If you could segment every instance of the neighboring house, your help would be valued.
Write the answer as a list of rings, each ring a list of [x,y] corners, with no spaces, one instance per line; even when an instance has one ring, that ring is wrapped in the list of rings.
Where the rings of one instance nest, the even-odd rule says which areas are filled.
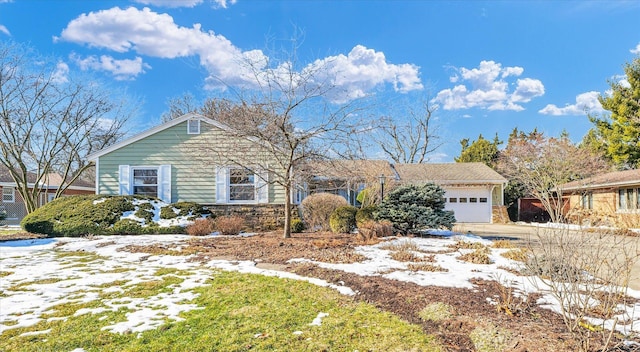
[[[4,210],[7,214],[7,219],[0,221],[0,225],[18,225],[24,216],[26,216],[26,209],[24,201],[17,190],[17,185],[11,177],[8,169],[0,165],[0,192],[2,196],[0,200],[0,209]],[[53,199],[58,189],[63,184],[61,175],[51,173],[45,176],[39,187],[42,191],[40,194],[37,205],[41,206],[47,203]],[[63,196],[79,194],[94,194],[94,190],[93,185],[81,180],[77,180],[63,192]],[[28,185],[30,189],[34,188],[37,177],[36,173],[28,173]]]
[[[400,179],[400,184],[414,184],[435,183],[444,189],[446,202],[445,209],[454,211],[457,223],[481,223],[504,222],[508,221],[504,204],[504,188],[507,182],[505,178],[483,163],[476,162],[472,163],[434,163],[412,164],[398,164],[394,165]]]
[[[591,222],[599,222],[604,224],[637,227],[640,223],[640,170],[628,170],[624,171],[611,172],[564,184],[562,188],[564,197],[568,199],[568,206],[569,210],[568,217],[572,222],[583,222],[587,220]]]
[[[271,177],[262,165],[269,164],[269,154],[259,142],[245,138],[238,138],[230,127],[198,114],[190,113],[174,119],[92,154],[87,158],[95,163],[96,177],[95,189],[97,194],[114,195],[145,195],[159,198],[168,203],[187,201],[206,205],[217,206],[220,213],[233,213],[266,205],[283,205],[285,199],[284,188],[269,181]]]
[[[434,163],[412,164],[391,164],[385,161],[375,160],[355,160],[320,163],[314,170],[315,174],[306,186],[307,194],[318,192],[327,192],[342,195],[353,205],[357,205],[355,198],[358,192],[367,187],[382,193],[382,182],[386,185],[387,192],[399,184],[415,184],[436,183],[445,190],[446,209],[454,211],[457,222],[474,222],[487,223],[508,221],[503,196],[506,179],[489,167],[482,163]]]
[[[312,163],[308,170],[304,172],[309,174],[308,181],[301,186],[301,192],[297,192],[296,203],[298,203],[307,195],[322,192],[336,194],[346,198],[350,205],[360,206],[356,199],[359,193],[366,188],[370,188],[372,191],[379,192],[383,191],[381,185],[385,183],[390,186],[395,182],[399,181],[399,176],[393,167],[389,162],[382,160],[332,160]]]

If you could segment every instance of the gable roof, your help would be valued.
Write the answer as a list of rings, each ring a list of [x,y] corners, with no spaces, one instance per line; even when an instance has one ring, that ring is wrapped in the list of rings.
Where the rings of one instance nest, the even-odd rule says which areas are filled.
[[[482,162],[474,162],[472,163],[434,163],[412,164],[398,164],[394,165],[400,177],[401,181],[411,183],[424,183],[431,182],[441,184],[504,184],[508,180]]]
[[[167,129],[189,120],[199,120],[226,131],[232,131],[232,128],[219,122],[196,113],[188,113],[181,116],[149,129],[108,147],[87,156],[88,161],[95,161],[100,157],[152,135]]]
[[[563,185],[562,189],[567,191],[576,190],[581,190],[613,187],[635,185],[640,185],[640,170],[637,169],[633,170],[629,170],[605,173],[580,180],[573,181]]]

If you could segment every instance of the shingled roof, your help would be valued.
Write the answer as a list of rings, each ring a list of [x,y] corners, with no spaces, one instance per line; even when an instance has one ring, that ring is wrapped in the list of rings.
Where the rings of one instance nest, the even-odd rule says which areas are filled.
[[[63,182],[62,178],[59,174],[55,173],[50,173],[43,178],[43,182],[49,187],[54,188],[61,186]],[[0,183],[7,185],[15,185],[15,182],[11,176],[9,171],[10,170],[3,166],[0,166]],[[70,186],[72,189],[76,187],[89,188],[95,188],[94,184],[88,181],[77,179]],[[37,175],[32,172],[27,172],[27,180],[29,184],[33,184],[37,179]]]
[[[440,184],[502,184],[508,182],[505,178],[483,163],[477,162],[472,163],[435,163],[413,164],[396,164],[395,167],[399,175],[402,182],[411,183],[423,183],[432,182]]]
[[[640,185],[640,170],[629,170],[606,173],[583,179],[570,182],[563,185],[562,189],[566,191],[584,189],[592,189],[613,187],[633,185]]]

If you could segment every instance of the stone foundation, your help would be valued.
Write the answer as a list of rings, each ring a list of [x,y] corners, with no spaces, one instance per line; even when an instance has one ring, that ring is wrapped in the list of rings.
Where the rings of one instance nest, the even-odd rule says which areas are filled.
[[[215,217],[222,216],[239,216],[245,219],[246,224],[248,231],[269,231],[283,228],[285,219],[284,204],[268,204],[246,205],[213,204],[206,206],[212,213]],[[298,218],[298,207],[292,204],[292,218]]]
[[[506,206],[493,206],[492,209],[492,223],[497,224],[506,224],[510,222],[510,221]]]

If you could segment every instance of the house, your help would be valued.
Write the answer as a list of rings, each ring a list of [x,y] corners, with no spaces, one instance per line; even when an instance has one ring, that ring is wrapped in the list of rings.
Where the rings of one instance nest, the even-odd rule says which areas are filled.
[[[434,163],[412,164],[394,164],[381,160],[343,160],[318,163],[313,169],[313,174],[305,188],[308,194],[323,192],[338,194],[344,197],[353,205],[358,205],[356,199],[358,192],[366,188],[372,189],[381,194],[403,184],[415,184],[436,183],[445,191],[446,204],[445,209],[454,211],[457,222],[474,222],[487,223],[508,221],[503,196],[506,179],[489,167],[482,163]]]
[[[399,181],[399,177],[392,164],[383,160],[330,160],[326,161],[312,162],[304,172],[308,175],[307,182],[302,183],[301,188],[302,192],[298,192],[296,198],[296,203],[298,203],[306,196],[315,193],[325,192],[339,195],[347,199],[350,205],[358,206],[360,205],[356,198],[360,192],[367,188],[377,193],[383,192],[384,183],[388,184],[388,189],[392,187],[393,183]]]
[[[604,173],[584,179],[570,182],[561,187],[563,196],[568,199],[568,206],[569,210],[567,217],[570,221],[578,223],[588,222],[594,225],[599,224],[612,225],[624,227],[640,227],[640,189],[640,169]]]
[[[445,190],[445,209],[454,211],[457,223],[481,223],[504,222],[508,221],[504,204],[504,188],[507,182],[505,178],[483,163],[476,162],[472,163],[433,163],[411,164],[398,164],[393,165],[399,176],[400,184],[416,184],[435,183]]]
[[[207,205],[218,214],[252,213],[250,217],[264,220],[278,212],[274,208],[283,208],[285,197],[284,187],[269,181],[273,177],[265,166],[276,164],[271,153],[258,141],[247,138],[238,137],[232,128],[202,115],[190,113],[145,131],[88,156],[89,160],[95,163],[96,180],[95,193],[107,195],[142,195],[156,197],[168,203],[187,201]]]
[[[7,216],[5,220],[0,221],[0,225],[18,225],[27,213],[24,201],[17,190],[17,185],[11,177],[8,169],[4,166],[0,166],[0,192],[2,196],[0,200],[0,210],[5,211]],[[44,176],[38,187],[41,191],[37,204],[38,207],[43,205],[53,200],[57,191],[63,184],[63,178],[58,174],[52,173]],[[78,179],[66,188],[62,195],[65,196],[79,194],[93,194],[94,190],[93,185]],[[34,173],[28,173],[27,178],[29,188],[32,189],[36,186],[37,175]]]

